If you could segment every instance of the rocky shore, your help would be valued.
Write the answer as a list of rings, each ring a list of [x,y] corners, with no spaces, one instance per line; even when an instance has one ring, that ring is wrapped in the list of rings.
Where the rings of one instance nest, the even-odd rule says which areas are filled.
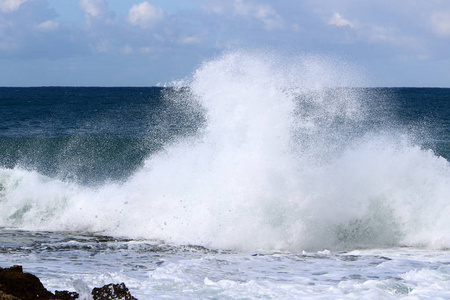
[[[66,300],[79,299],[80,295],[76,292],[62,291],[56,291],[53,293],[47,290],[35,275],[23,272],[22,266],[13,266],[9,268],[0,268],[0,300],[33,300],[37,299],[48,300]],[[119,284],[111,284],[98,288],[94,288],[91,293],[92,299],[95,300],[138,300],[132,296],[123,282]]]

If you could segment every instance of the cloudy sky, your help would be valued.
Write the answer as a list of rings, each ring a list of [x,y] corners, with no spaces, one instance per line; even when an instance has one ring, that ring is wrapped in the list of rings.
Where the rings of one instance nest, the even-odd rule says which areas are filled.
[[[450,87],[450,0],[218,0],[0,0],[0,86],[149,86],[187,77],[203,61],[235,49],[270,49],[274,51],[332,56],[351,63],[363,70],[372,86],[437,86]]]

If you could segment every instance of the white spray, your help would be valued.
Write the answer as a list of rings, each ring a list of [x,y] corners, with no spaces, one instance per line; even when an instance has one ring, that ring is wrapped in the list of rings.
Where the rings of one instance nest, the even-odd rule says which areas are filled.
[[[197,70],[189,81],[181,83],[190,89],[180,89],[180,97],[190,96],[191,105],[201,105],[206,111],[206,124],[199,135],[172,143],[163,151],[149,158],[144,167],[122,184],[109,184],[94,189],[61,182],[20,170],[0,170],[1,194],[0,225],[32,229],[86,231],[137,238],[159,239],[170,243],[203,245],[208,247],[297,251],[315,248],[343,248],[406,245],[444,247],[450,246],[449,223],[450,167],[447,161],[413,144],[406,135],[390,130],[361,130],[370,111],[356,89],[343,89],[339,87],[360,85],[359,76],[342,63],[315,57],[282,59],[270,54],[233,52],[206,63]]]

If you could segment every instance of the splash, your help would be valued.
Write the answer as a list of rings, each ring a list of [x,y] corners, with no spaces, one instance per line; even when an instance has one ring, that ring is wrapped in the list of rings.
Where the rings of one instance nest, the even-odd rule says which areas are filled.
[[[156,239],[175,244],[193,244],[220,248],[300,251],[306,249],[373,247],[406,245],[436,247],[450,247],[449,223],[450,167],[447,161],[415,145],[408,134],[384,125],[373,125],[373,115],[383,113],[373,107],[360,89],[346,87],[362,85],[359,74],[343,63],[315,56],[282,58],[266,53],[233,52],[203,64],[190,79],[182,82],[167,98],[195,113],[203,111],[206,122],[198,133],[167,144],[164,150],[148,158],[143,167],[124,182],[89,188],[48,178],[33,172],[0,169],[0,225],[31,229],[85,231],[137,238]]]

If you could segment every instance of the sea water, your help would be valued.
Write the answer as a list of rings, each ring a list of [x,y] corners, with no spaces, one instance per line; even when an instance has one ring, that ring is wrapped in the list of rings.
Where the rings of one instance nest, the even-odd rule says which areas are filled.
[[[448,250],[450,242],[450,90],[426,88],[360,88],[369,83],[348,63],[317,56],[282,57],[273,53],[232,52],[204,63],[190,76],[167,87],[139,88],[80,88],[74,87],[0,88],[0,266],[23,265],[25,271],[38,275],[49,290],[64,289],[79,292],[84,299],[89,299],[89,289],[106,284],[124,282],[138,299],[179,298],[250,299],[254,298],[283,299],[418,299],[450,297],[450,258]]]

